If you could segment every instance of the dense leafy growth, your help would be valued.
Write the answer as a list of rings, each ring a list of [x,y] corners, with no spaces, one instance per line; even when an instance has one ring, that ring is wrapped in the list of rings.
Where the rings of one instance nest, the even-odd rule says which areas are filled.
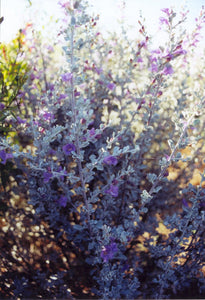
[[[46,46],[37,32],[29,33],[30,24],[10,46],[1,45],[0,49],[5,60],[1,64],[1,99],[0,108],[2,128],[8,124],[14,135],[2,134],[0,143],[1,197],[1,231],[0,235],[1,255],[0,296],[6,298],[16,297],[31,298],[61,298],[68,299],[79,298],[120,299],[205,298],[205,256],[204,233],[205,221],[204,162],[204,108],[205,104],[203,72],[205,64],[204,57],[195,60],[200,32],[205,19],[205,12],[203,8],[192,33],[187,33],[183,28],[188,12],[177,14],[170,8],[162,9],[161,30],[167,31],[167,41],[154,48],[151,37],[143,24],[139,21],[139,35],[128,40],[124,24],[121,34],[113,34],[106,39],[98,30],[97,23],[98,17],[90,17],[84,1],[69,1],[61,4],[66,19],[61,34],[64,38],[62,58],[56,59],[59,49],[54,45]],[[22,53],[21,34],[24,34],[25,49]],[[12,111],[15,106],[20,106],[19,111]]]

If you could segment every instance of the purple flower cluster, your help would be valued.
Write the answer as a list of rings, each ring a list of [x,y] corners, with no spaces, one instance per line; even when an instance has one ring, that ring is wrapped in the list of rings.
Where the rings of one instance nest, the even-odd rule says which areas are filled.
[[[119,189],[119,187],[117,185],[111,184],[109,189],[105,191],[107,192],[106,193],[112,196],[113,197],[118,197]]]
[[[68,199],[66,198],[68,197],[66,197],[62,195],[61,195],[59,199],[57,201],[60,206],[65,207],[66,207]]]
[[[19,124],[24,124],[28,122],[24,119],[21,119],[18,115],[16,118]]]
[[[115,165],[113,166],[117,165],[118,161],[116,157],[111,155],[108,156],[103,159],[103,163],[107,164],[108,165]]]
[[[170,75],[174,73],[172,66],[169,64],[167,64],[163,70],[164,75]]]
[[[61,75],[61,77],[62,81],[67,82],[71,82],[72,78],[73,78],[73,74],[71,73],[65,73]]]
[[[107,88],[111,90],[112,92],[115,88],[117,86],[113,83],[108,83],[107,86]]]
[[[53,114],[49,112],[43,112],[43,118],[47,121],[51,121],[49,120],[54,119],[54,114]]]
[[[0,102],[0,110],[2,110],[6,107],[5,106],[4,104]]]
[[[50,172],[44,172],[43,177],[44,175],[44,183],[48,183],[49,181],[53,176],[54,175]]]
[[[160,23],[161,25],[165,24],[165,25],[169,26],[171,18],[173,14],[173,11],[168,8],[163,8],[165,9],[160,10],[166,14],[166,17],[160,17]]]
[[[70,155],[71,153],[72,152],[76,150],[75,145],[70,143],[67,144],[63,146],[63,150],[66,155]]]
[[[7,152],[4,150],[0,150],[0,154],[1,162],[0,163],[5,165],[8,159],[14,158],[13,157],[13,155],[9,153],[5,153]]]
[[[114,255],[118,252],[117,244],[115,242],[111,242],[111,243],[105,246],[103,246],[101,253],[101,255],[100,255],[104,262],[109,262],[109,260],[113,259]]]

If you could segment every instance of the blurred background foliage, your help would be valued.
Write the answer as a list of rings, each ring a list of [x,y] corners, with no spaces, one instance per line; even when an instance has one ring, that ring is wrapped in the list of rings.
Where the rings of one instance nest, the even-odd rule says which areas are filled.
[[[25,57],[24,50],[25,52],[24,46],[25,40],[24,42],[25,35],[19,30],[19,35],[13,40],[8,44],[0,43],[0,55],[1,59],[0,64],[0,99],[1,104],[0,113],[0,135],[7,135],[12,130],[12,126],[9,123],[9,118],[12,117],[16,118],[16,114],[19,109],[22,102],[18,96],[21,89],[26,81],[28,77],[29,68],[28,63],[24,58]]]

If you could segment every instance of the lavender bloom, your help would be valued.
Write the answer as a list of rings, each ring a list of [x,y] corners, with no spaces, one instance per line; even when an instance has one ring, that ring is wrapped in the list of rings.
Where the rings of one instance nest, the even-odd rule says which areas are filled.
[[[102,68],[97,68],[96,66],[95,70],[99,76],[103,71]]]
[[[30,75],[30,80],[32,81],[37,78],[38,79],[40,78],[38,76],[34,76],[36,75],[32,73]]]
[[[163,68],[163,73],[166,75],[170,75],[174,73],[173,69],[171,65],[166,65],[164,69]]]
[[[165,13],[169,16],[170,16],[171,12],[170,14],[169,8],[164,8],[160,10]]]
[[[114,83],[109,83],[108,85],[107,83],[107,88],[111,90],[114,90],[116,86]]]
[[[153,72],[157,72],[158,71],[158,67],[157,64],[152,64],[150,69],[152,73]]]
[[[103,246],[101,253],[101,255],[100,255],[104,262],[107,262],[113,258],[115,254],[118,250],[117,245],[115,242],[111,242],[111,243],[105,246]]]
[[[95,129],[93,127],[90,131],[89,129],[89,136],[91,137],[95,135]]]
[[[148,69],[152,71],[150,72],[157,72],[158,71],[157,58],[155,57],[151,57],[150,59],[151,65],[152,66]]]
[[[61,195],[59,199],[57,201],[60,206],[65,207],[66,207],[67,203],[67,199],[68,201],[67,197]]]
[[[43,113],[43,117],[46,121],[50,121],[48,120],[54,119],[54,114],[53,114],[49,112],[45,112]]]
[[[5,150],[1,150],[0,153],[1,163],[5,165],[7,160],[8,159],[13,158],[12,154],[6,153]]]
[[[138,63],[143,62],[143,60],[140,56],[137,60]]]
[[[116,157],[111,155],[108,156],[103,159],[103,162],[108,165],[115,165],[113,166],[117,165],[118,161]]]
[[[66,1],[68,2],[63,3],[63,1],[59,1],[58,4],[63,8],[68,9],[66,10],[72,11],[73,10],[73,6],[71,1]]]
[[[60,94],[58,100],[59,101],[63,99],[66,99],[67,95],[65,94]]]
[[[112,195],[110,196],[117,197],[118,195],[118,189],[119,189],[117,185],[113,185],[113,183],[107,191],[106,189],[106,193]]]
[[[55,86],[53,85],[55,84],[48,83],[48,90],[53,91],[54,91]]]
[[[183,49],[180,47],[179,49],[174,52],[173,53],[174,58],[175,57],[180,55],[184,55],[187,54],[187,51]]]
[[[61,77],[64,82],[71,82],[71,80],[73,77],[72,73],[64,73],[66,74],[62,74]]]
[[[16,118],[19,124],[25,124],[26,122],[25,118],[24,120],[22,119],[21,119],[18,115]]]
[[[165,56],[162,57],[164,58],[168,61],[172,60],[174,57],[174,55],[170,53],[169,53]]]
[[[25,98],[25,95],[26,93],[22,91],[19,91],[18,97],[21,98]]]
[[[48,183],[49,181],[52,177],[53,176],[52,173],[48,172],[44,172],[43,176],[44,174],[44,183]]]
[[[164,24],[169,25],[169,21],[165,18],[164,17],[160,17],[160,24]]]
[[[80,96],[80,91],[79,93],[76,89],[76,91],[74,91],[74,95],[75,97]]]
[[[48,154],[52,156],[56,154],[56,151],[52,149],[50,149],[48,153]]]
[[[66,155],[68,155],[73,151],[75,151],[75,147],[74,144],[69,144],[71,143],[67,144],[63,146],[63,150]]]
[[[6,107],[5,106],[4,104],[0,102],[0,110],[2,110]]]

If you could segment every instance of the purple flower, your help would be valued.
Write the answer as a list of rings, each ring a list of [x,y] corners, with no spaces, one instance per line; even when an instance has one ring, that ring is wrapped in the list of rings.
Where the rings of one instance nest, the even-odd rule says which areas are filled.
[[[50,83],[48,83],[48,90],[53,91],[54,91],[55,85]]]
[[[150,72],[157,72],[158,70],[158,65],[154,63],[152,63],[151,66],[150,70],[152,71]]]
[[[138,45],[138,47],[143,48],[141,47],[146,47],[146,45],[147,45],[145,41],[141,41]]]
[[[136,98],[135,102],[138,104],[137,110],[138,108],[138,110],[141,109],[142,105],[145,104],[146,100],[145,102],[145,98]]]
[[[24,120],[22,119],[21,119],[18,115],[16,118],[19,124],[25,124],[26,122],[25,118]]]
[[[51,119],[54,119],[54,114],[53,114],[49,112],[44,112],[43,114],[43,118],[48,121]]]
[[[153,56],[150,56],[150,62],[153,63],[157,63],[157,57]]]
[[[174,73],[172,66],[167,64],[163,70],[163,73],[166,75],[170,75]]]
[[[168,162],[170,160],[170,156],[166,154],[165,153],[165,158]]]
[[[51,172],[44,172],[43,177],[44,175],[44,181],[43,179],[44,183],[48,183],[49,181],[52,177],[53,176]]]
[[[80,91],[79,93],[76,89],[74,92],[74,95],[75,97],[80,96]]]
[[[59,101],[66,98],[68,96],[65,94],[60,94],[58,100]]]
[[[170,14],[169,8],[164,8],[160,10],[165,13],[169,16]]]
[[[71,143],[67,144],[63,146],[63,150],[66,155],[69,155],[73,150],[74,152],[76,148],[75,148],[74,144],[69,144]]]
[[[118,161],[116,157],[111,155],[108,156],[103,159],[103,162],[108,165],[115,165],[113,166],[117,165]]]
[[[91,137],[95,135],[95,129],[93,127],[90,131],[89,129],[89,136]]]
[[[103,70],[101,69],[103,68],[97,68],[96,66],[95,70],[99,76],[101,74]]]
[[[63,1],[59,1],[58,4],[62,6],[61,7],[66,9],[70,11],[73,10],[73,6],[71,1],[66,1],[68,2],[63,3]]]
[[[107,245],[102,247],[102,250],[100,255],[104,262],[107,262],[113,258],[115,254],[118,250],[117,245],[115,242],[111,242],[111,243]]]
[[[187,54],[187,51],[181,48],[179,49],[174,52],[173,53],[174,58],[175,57],[180,55],[184,55]]]
[[[30,80],[32,81],[37,78],[38,79],[37,75],[36,77],[35,74],[31,73],[30,76]]]
[[[169,25],[169,21],[165,18],[164,17],[160,17],[160,24],[164,24]]]
[[[119,189],[117,185],[110,184],[112,185],[110,187],[107,191],[106,189],[106,193],[111,195],[113,197],[117,197],[118,195],[118,189]]]
[[[64,82],[71,82],[71,80],[73,77],[72,73],[64,73],[66,74],[62,74],[61,77]]]
[[[150,59],[151,67],[148,69],[152,71],[150,72],[157,72],[158,71],[158,67],[157,58],[154,56],[150,56]]]
[[[67,198],[67,197],[61,195],[59,199],[56,201],[58,202],[60,206],[65,207],[66,207],[68,199]]]
[[[5,165],[7,160],[8,159],[13,158],[12,154],[6,153],[5,150],[1,150],[0,153],[1,163]]]
[[[169,53],[165,56],[162,57],[164,58],[168,61],[172,60],[174,57],[174,55],[170,53]]]
[[[56,151],[52,149],[49,149],[48,154],[52,156],[54,156],[56,153]]]
[[[25,96],[25,92],[21,91],[19,91],[18,97],[20,98],[24,98]]]
[[[0,102],[0,110],[2,110],[6,107],[5,106],[4,104]]]
[[[140,62],[143,62],[143,60],[140,56],[137,60],[138,64]]]
[[[111,90],[114,90],[116,86],[114,83],[109,83],[108,85],[107,83],[107,88]]]
[[[183,206],[188,208],[189,207],[188,203],[184,197],[182,200],[182,202]]]

